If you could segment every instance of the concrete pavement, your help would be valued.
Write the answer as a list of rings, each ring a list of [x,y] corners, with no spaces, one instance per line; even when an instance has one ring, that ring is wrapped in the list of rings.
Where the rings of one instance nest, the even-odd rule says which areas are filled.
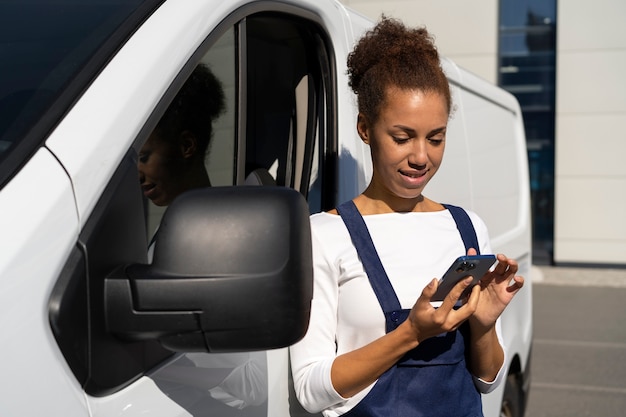
[[[584,267],[539,266],[533,265],[531,271],[531,275],[533,284],[567,285],[580,286],[609,287],[622,288],[626,287],[626,268],[606,268]]]

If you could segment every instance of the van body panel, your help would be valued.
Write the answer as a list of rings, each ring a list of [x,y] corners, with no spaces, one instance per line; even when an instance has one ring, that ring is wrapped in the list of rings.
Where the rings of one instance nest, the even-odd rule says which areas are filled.
[[[113,416],[136,417],[146,416],[157,417],[191,417],[191,414],[175,402],[165,396],[152,379],[148,377],[142,377],[131,385],[124,389],[111,395],[100,397],[95,397],[87,396],[87,400],[89,404],[90,416]]]
[[[87,416],[87,408],[81,389],[58,350],[51,331],[46,308],[50,290],[62,267],[76,239],[78,231],[78,222],[71,184],[66,173],[47,149],[42,147],[0,192],[0,291],[0,332],[2,336],[1,351],[3,359],[0,387],[0,414],[7,416],[45,414],[52,415]]]

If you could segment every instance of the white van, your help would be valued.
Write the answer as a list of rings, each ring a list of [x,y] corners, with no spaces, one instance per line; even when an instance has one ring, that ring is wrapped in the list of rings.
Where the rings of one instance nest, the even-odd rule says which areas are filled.
[[[295,416],[304,414],[290,392],[287,348],[306,332],[312,285],[308,213],[329,209],[363,191],[371,174],[369,153],[355,133],[356,103],[347,85],[345,60],[356,39],[373,23],[332,0],[101,0],[97,1],[11,0],[2,2],[0,94],[0,416]],[[428,188],[429,197],[477,211],[489,226],[493,248],[519,260],[521,273],[530,281],[530,238],[529,193],[524,131],[519,106],[511,95],[444,61],[457,106],[450,124],[444,165]],[[164,211],[144,198],[137,174],[138,152],[189,75],[201,63],[210,68],[223,86],[225,110],[215,122],[205,167],[213,187],[183,194]],[[528,389],[531,340],[531,285],[525,286],[503,316],[503,330],[509,360],[507,385],[484,397],[485,416],[522,416]],[[256,182],[280,187],[241,186]]]

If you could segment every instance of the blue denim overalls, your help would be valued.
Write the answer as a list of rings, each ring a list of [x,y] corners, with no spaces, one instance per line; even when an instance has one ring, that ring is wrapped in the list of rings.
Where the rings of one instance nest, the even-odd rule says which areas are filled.
[[[468,335],[469,327],[466,323],[458,330],[427,339],[416,348],[410,351],[398,362],[381,376],[367,395],[352,409],[345,414],[346,417],[368,416],[387,417],[457,417],[462,416],[473,417],[482,416],[481,397],[475,386],[465,361],[465,340]],[[353,202],[348,200],[337,208],[349,232],[376,295],[384,313],[387,333],[394,329],[407,318],[410,310],[402,308],[382,265],[364,221]],[[451,213],[467,249],[472,247],[479,251],[475,230],[466,212],[461,208],[449,205],[444,205]]]

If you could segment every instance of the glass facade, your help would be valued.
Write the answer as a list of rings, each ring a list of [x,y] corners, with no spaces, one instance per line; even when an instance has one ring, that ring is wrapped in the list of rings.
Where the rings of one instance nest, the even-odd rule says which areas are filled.
[[[500,0],[499,19],[499,85],[517,97],[521,105],[526,132],[530,174],[532,211],[533,215],[533,262],[537,264],[551,264],[553,260],[554,214],[555,94],[556,36],[556,0]]]

